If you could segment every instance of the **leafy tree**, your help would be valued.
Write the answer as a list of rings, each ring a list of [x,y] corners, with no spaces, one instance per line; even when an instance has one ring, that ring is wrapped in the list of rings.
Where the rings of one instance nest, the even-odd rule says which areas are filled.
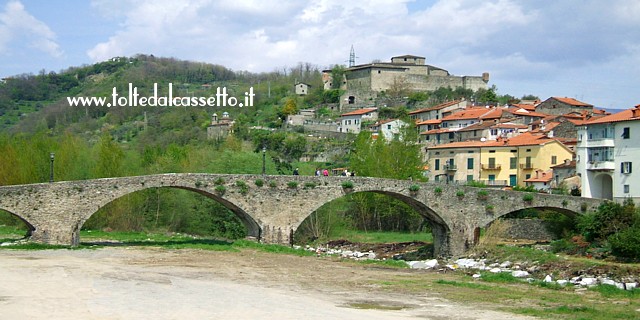
[[[99,178],[120,176],[124,173],[122,165],[123,163],[124,153],[117,143],[112,138],[110,134],[104,133],[101,138],[100,141],[96,147],[96,156],[95,177]]]
[[[587,241],[603,241],[612,235],[622,231],[633,225],[636,219],[635,206],[632,200],[628,200],[621,204],[609,201],[603,203],[599,206],[597,211],[583,215],[578,218],[578,230],[583,234]]]
[[[281,113],[286,119],[286,116],[291,115],[297,114],[298,111],[297,102],[295,98],[288,98],[285,103],[281,111]]]
[[[336,65],[332,68],[331,73],[331,89],[340,89],[342,85],[343,79],[346,72],[346,67],[342,65]]]

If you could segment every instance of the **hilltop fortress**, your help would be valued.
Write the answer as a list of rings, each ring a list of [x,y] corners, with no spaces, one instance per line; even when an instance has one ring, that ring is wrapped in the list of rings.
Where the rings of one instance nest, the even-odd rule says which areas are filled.
[[[486,90],[489,79],[489,73],[484,73],[480,76],[452,76],[447,70],[426,64],[425,57],[409,55],[391,57],[391,62],[376,62],[352,66],[346,69],[340,88],[346,91],[340,100],[340,107],[343,111],[373,106],[375,105],[375,100],[383,93],[400,89],[404,89],[412,91],[432,91],[442,87],[449,87],[453,89],[460,87],[475,91],[481,88]],[[331,70],[324,70],[323,75],[324,88],[329,89],[333,87]]]

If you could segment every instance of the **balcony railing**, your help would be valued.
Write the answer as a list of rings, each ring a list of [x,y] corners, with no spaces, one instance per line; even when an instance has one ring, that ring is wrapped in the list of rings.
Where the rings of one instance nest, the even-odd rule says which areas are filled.
[[[455,171],[457,170],[457,166],[455,165],[447,164],[446,163],[443,167],[445,171]]]
[[[501,165],[499,164],[483,164],[482,167],[483,170],[501,170]]]
[[[479,181],[483,183],[487,186],[506,186],[508,185],[508,181],[506,180],[481,180]]]
[[[598,171],[613,171],[616,169],[615,162],[611,161],[588,161],[586,168],[587,170]]]

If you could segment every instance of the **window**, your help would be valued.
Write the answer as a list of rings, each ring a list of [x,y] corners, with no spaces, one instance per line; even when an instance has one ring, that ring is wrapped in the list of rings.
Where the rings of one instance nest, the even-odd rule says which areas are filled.
[[[517,169],[517,157],[511,157],[510,160],[510,169]]]
[[[475,152],[473,151],[468,151],[469,154],[473,154]]]
[[[531,175],[532,174],[526,174],[525,176],[525,180],[530,179]]]
[[[495,181],[495,176],[494,174],[490,174],[489,176],[488,174],[488,180],[491,181]]]
[[[390,130],[392,129],[392,125],[388,124],[390,125],[387,125],[387,129]]]
[[[496,129],[491,129],[490,132],[490,134],[494,136],[498,134],[498,130]]]
[[[628,127],[624,127],[623,129],[622,138],[625,139],[629,139],[630,137],[630,128]]]
[[[468,158],[467,161],[467,169],[474,169],[474,159],[472,158]]]
[[[526,149],[526,152],[531,152],[531,149]]]
[[[467,175],[467,181],[473,181],[473,175]]]
[[[497,151],[495,150],[489,150],[489,153],[494,153]]]
[[[454,139],[454,134],[455,133],[451,132],[449,134],[449,139]]]
[[[496,168],[495,158],[490,158],[488,159],[489,161],[489,168]]]
[[[621,173],[625,174],[629,174],[632,173],[632,162],[622,162],[621,165]]]
[[[557,156],[552,156],[551,159],[551,164],[554,164],[554,166],[557,162]]]
[[[630,191],[629,185],[624,185],[623,187],[625,195],[626,193],[627,195]]]
[[[435,159],[435,170],[439,170],[440,168],[440,159]]]
[[[517,149],[512,149],[514,150],[510,150],[511,153],[517,153]]]

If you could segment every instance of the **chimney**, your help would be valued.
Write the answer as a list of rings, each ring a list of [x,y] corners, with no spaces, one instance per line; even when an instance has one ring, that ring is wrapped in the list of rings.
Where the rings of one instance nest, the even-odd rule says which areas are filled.
[[[632,114],[634,118],[639,117],[640,117],[640,103],[638,106],[637,104],[633,110],[632,109]]]

